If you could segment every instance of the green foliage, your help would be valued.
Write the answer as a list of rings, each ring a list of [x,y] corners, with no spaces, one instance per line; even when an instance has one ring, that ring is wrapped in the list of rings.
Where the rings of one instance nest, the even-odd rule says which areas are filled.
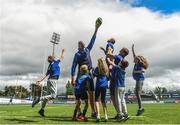
[[[25,98],[29,96],[30,96],[30,92],[25,88],[22,86],[5,86],[5,90],[4,95],[7,97],[16,95],[14,96],[17,98]]]
[[[71,84],[69,80],[68,83],[66,85],[66,95],[73,95],[74,93],[74,88]]]

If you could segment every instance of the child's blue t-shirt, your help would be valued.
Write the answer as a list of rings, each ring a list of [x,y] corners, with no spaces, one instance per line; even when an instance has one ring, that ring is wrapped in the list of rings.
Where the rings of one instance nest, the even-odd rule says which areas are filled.
[[[140,80],[144,80],[145,78],[143,73],[133,73],[133,77],[134,79],[139,81]],[[134,71],[143,70],[143,66],[140,64],[135,64],[134,67]]]
[[[119,54],[114,56],[115,60],[114,64],[115,63],[117,66],[118,64],[118,63],[122,61],[124,58],[122,55]]]
[[[108,83],[109,79],[107,75],[103,75],[99,74],[99,70],[98,67],[96,67],[94,72],[93,73],[93,77],[94,75],[97,79],[96,80],[96,88],[98,88],[103,87],[108,88]]]
[[[117,87],[125,87],[125,76],[126,72],[118,65],[115,65],[112,70],[112,77],[111,75],[112,79],[112,84],[115,84],[112,86]]]
[[[62,61],[58,60],[54,60],[49,64],[48,69],[46,75],[50,75],[49,76],[48,80],[49,79],[56,77],[59,78],[60,74],[60,62]]]
[[[79,74],[77,79],[76,80],[75,91],[75,95],[78,94],[82,94],[86,92],[87,90],[87,83],[90,84],[92,84],[93,80],[90,76],[89,74]]]

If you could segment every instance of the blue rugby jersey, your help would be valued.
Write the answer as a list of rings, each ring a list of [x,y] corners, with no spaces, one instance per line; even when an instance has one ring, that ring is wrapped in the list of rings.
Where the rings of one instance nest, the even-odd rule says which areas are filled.
[[[94,33],[89,44],[86,48],[83,49],[85,50],[78,50],[78,51],[74,56],[73,63],[71,69],[71,75],[74,76],[75,74],[76,68],[78,64],[78,72],[79,74],[79,70],[80,66],[85,64],[87,65],[89,70],[93,69],[92,68],[92,63],[90,53],[93,46],[95,42],[96,38],[96,34]]]
[[[94,72],[93,73],[93,77],[94,75],[97,79],[96,80],[96,88],[103,87],[108,88],[108,84],[109,78],[108,79],[107,75],[103,75],[99,74],[99,70],[98,67],[96,67]]]
[[[76,80],[75,91],[75,95],[85,93],[87,91],[87,87],[86,87],[88,82],[89,83],[91,84],[93,81],[93,80],[89,74],[79,74],[78,78]]]
[[[54,60],[49,64],[46,75],[50,75],[49,76],[48,80],[49,79],[56,77],[59,78],[60,74],[60,70],[61,72],[60,67],[60,62],[62,61],[58,60]]]
[[[111,84],[115,84],[112,86],[117,87],[125,87],[125,76],[126,72],[118,65],[115,65],[112,70],[112,77],[111,75],[113,83]]]
[[[145,78],[143,73],[133,73],[133,78],[136,80],[144,80]],[[134,67],[133,71],[134,69],[134,71],[143,70],[143,66],[140,64],[135,64]]]

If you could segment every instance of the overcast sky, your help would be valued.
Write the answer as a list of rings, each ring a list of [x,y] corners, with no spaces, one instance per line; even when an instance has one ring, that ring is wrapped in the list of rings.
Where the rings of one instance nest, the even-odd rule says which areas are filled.
[[[87,45],[94,31],[95,21],[97,17],[102,17],[103,23],[98,32],[96,42],[92,50],[91,54],[93,62],[93,66],[97,66],[97,59],[104,56],[102,52],[99,48],[101,46],[105,46],[107,40],[111,37],[116,38],[115,51],[115,55],[122,47],[126,47],[131,50],[132,43],[135,43],[135,50],[138,55],[143,55],[150,61],[150,66],[146,73],[146,78],[145,85],[148,89],[158,85],[167,87],[168,89],[180,88],[180,61],[179,57],[180,49],[180,13],[177,11],[170,13],[163,13],[160,11],[154,11],[145,6],[138,7],[130,6],[135,0],[127,0],[125,2],[114,0],[32,0],[0,0],[0,68],[1,89],[5,84],[15,84],[17,79],[21,80],[21,84],[28,86],[30,82],[34,81],[40,77],[43,71],[44,63],[46,61],[46,57],[52,53],[52,44],[49,42],[53,32],[56,32],[61,34],[60,44],[56,48],[56,56],[59,56],[62,48],[66,48],[65,59],[61,65],[62,72],[61,75],[60,84],[63,86],[70,76],[70,69],[72,64],[72,60],[77,49],[77,42],[80,40],[85,41],[86,45]],[[134,87],[135,83],[131,76],[133,65],[132,54],[131,51],[127,59],[130,63],[130,65],[127,69],[127,87],[131,88]],[[14,77],[17,73],[23,76]],[[47,61],[45,65],[47,68]],[[127,4],[128,1],[131,4]]]

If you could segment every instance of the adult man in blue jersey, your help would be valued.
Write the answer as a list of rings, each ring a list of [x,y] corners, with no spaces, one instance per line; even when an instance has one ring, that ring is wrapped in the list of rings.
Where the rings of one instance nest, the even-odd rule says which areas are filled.
[[[61,56],[56,61],[54,56],[48,56],[48,60],[49,64],[46,75],[40,80],[37,81],[38,84],[41,85],[41,83],[48,75],[49,77],[48,76],[47,87],[47,95],[43,96],[40,98],[36,100],[32,103],[32,107],[34,107],[36,103],[37,104],[40,100],[42,101],[41,106],[41,108],[38,113],[43,117],[45,116],[44,113],[44,109],[48,100],[51,100],[56,98],[57,94],[57,84],[60,74],[60,63],[64,58],[64,51],[65,51],[63,48]]]
[[[99,21],[96,21],[95,30],[93,35],[88,46],[86,47],[85,48],[85,43],[83,41],[79,41],[78,44],[78,51],[74,56],[73,62],[71,70],[71,81],[72,85],[75,85],[76,82],[76,78],[78,78],[78,76],[80,72],[80,67],[85,64],[86,66],[87,64],[88,68],[91,78],[92,77],[91,73],[92,67],[92,63],[90,53],[92,49],[96,39],[96,36],[98,29],[100,26],[102,22],[100,23],[97,22]],[[96,117],[94,101],[94,83],[90,83],[92,84],[89,84],[88,92],[90,96],[90,103],[92,111],[92,117]],[[78,65],[78,71],[77,76],[75,79],[75,73],[77,65]]]

